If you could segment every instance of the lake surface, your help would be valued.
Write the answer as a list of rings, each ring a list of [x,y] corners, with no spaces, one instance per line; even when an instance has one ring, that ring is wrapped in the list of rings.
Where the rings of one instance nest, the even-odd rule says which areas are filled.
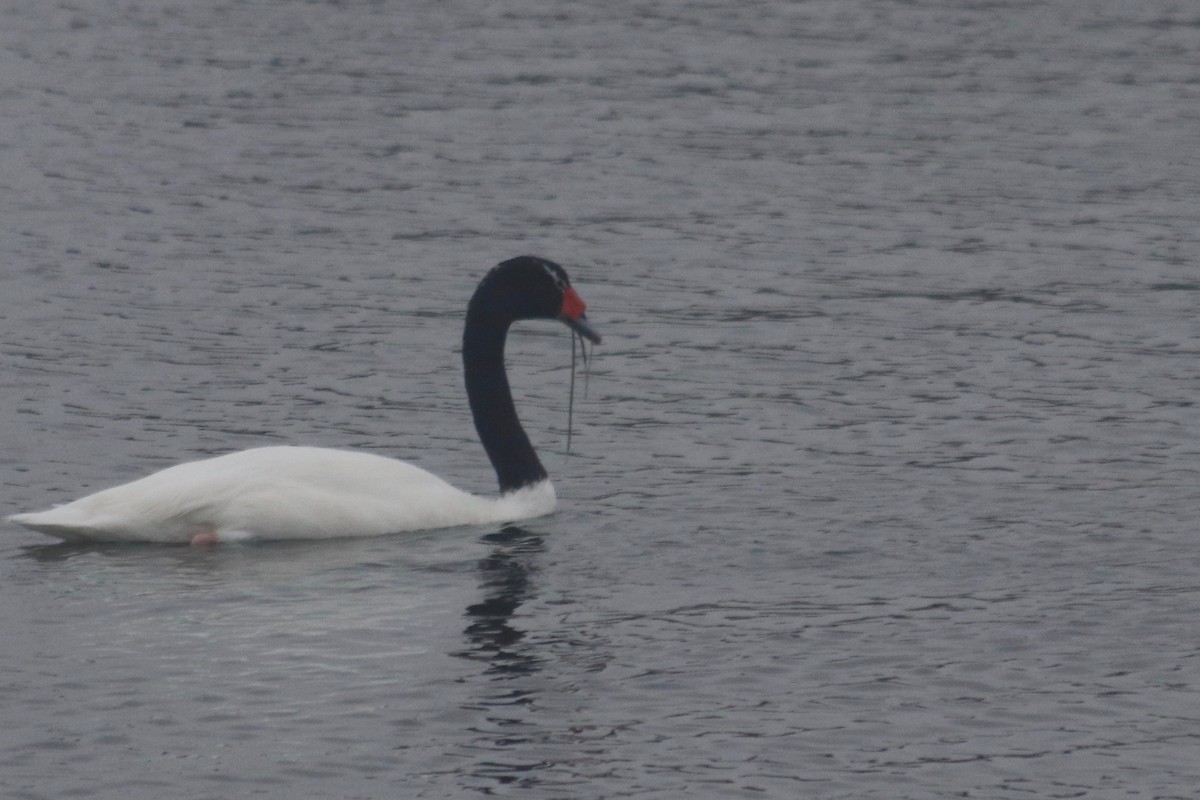
[[[492,492],[494,479],[469,423],[458,358],[462,312],[478,278],[494,263],[522,252],[546,255],[568,268],[605,340],[577,397],[572,453],[565,454],[570,342],[561,326],[524,324],[508,343],[517,403],[560,493],[558,513],[514,527],[468,528],[364,540],[217,547],[64,546],[5,522],[0,541],[0,793],[6,798],[732,798],[1187,798],[1200,783],[1199,379],[1200,13],[1190,2],[865,2],[500,3],[82,2],[6,4],[0,12],[0,276],[0,513],[40,509],[184,460],[275,442],[358,448],[411,460],[472,491]]]

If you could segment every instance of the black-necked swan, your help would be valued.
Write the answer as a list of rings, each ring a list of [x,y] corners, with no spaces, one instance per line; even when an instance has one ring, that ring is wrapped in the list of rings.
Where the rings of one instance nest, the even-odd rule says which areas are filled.
[[[523,256],[500,263],[482,279],[467,308],[462,351],[466,389],[475,427],[498,478],[501,494],[497,499],[472,495],[411,464],[369,453],[301,446],[262,447],[179,465],[43,512],[12,515],[10,521],[69,541],[139,541],[204,544],[243,539],[339,538],[528,519],[552,512],[557,501],[553,487],[516,413],[504,365],[504,348],[508,329],[516,320],[557,319],[596,344],[601,338],[587,322],[584,304],[561,266],[543,258]]]

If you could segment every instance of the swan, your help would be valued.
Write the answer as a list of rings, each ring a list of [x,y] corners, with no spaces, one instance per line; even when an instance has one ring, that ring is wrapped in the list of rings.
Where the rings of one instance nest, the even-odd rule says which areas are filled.
[[[553,486],[517,416],[504,365],[504,347],[509,326],[520,319],[557,319],[596,344],[601,338],[586,320],[586,307],[561,266],[541,257],[523,256],[500,263],[483,277],[467,307],[462,350],[466,390],[477,433],[497,476],[501,495],[497,498],[468,494],[422,468],[402,461],[364,452],[303,446],[267,446],[176,465],[129,483],[104,490],[46,511],[11,515],[10,521],[67,541],[136,541],[203,545],[247,539],[312,539],[378,535],[469,524],[485,524],[526,519],[550,513],[557,503]]]

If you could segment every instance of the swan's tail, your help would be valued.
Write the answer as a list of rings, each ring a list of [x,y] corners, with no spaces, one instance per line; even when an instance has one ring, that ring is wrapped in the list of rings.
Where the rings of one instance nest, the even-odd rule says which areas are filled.
[[[98,540],[110,538],[109,527],[94,517],[68,505],[39,512],[13,514],[6,519],[29,529],[50,535],[67,541]]]

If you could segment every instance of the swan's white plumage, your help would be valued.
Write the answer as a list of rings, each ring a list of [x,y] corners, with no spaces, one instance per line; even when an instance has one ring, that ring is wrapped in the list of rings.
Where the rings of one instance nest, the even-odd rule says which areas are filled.
[[[14,515],[9,519],[29,528],[67,540],[172,542],[187,543],[197,536],[215,533],[218,539],[307,539],[367,536],[470,524],[488,524],[520,520],[548,514],[555,508],[555,492],[549,480],[496,498],[484,498],[459,490],[429,472],[408,463],[368,453],[309,447],[280,446],[254,449],[174,466],[127,484],[104,490],[47,511]]]

